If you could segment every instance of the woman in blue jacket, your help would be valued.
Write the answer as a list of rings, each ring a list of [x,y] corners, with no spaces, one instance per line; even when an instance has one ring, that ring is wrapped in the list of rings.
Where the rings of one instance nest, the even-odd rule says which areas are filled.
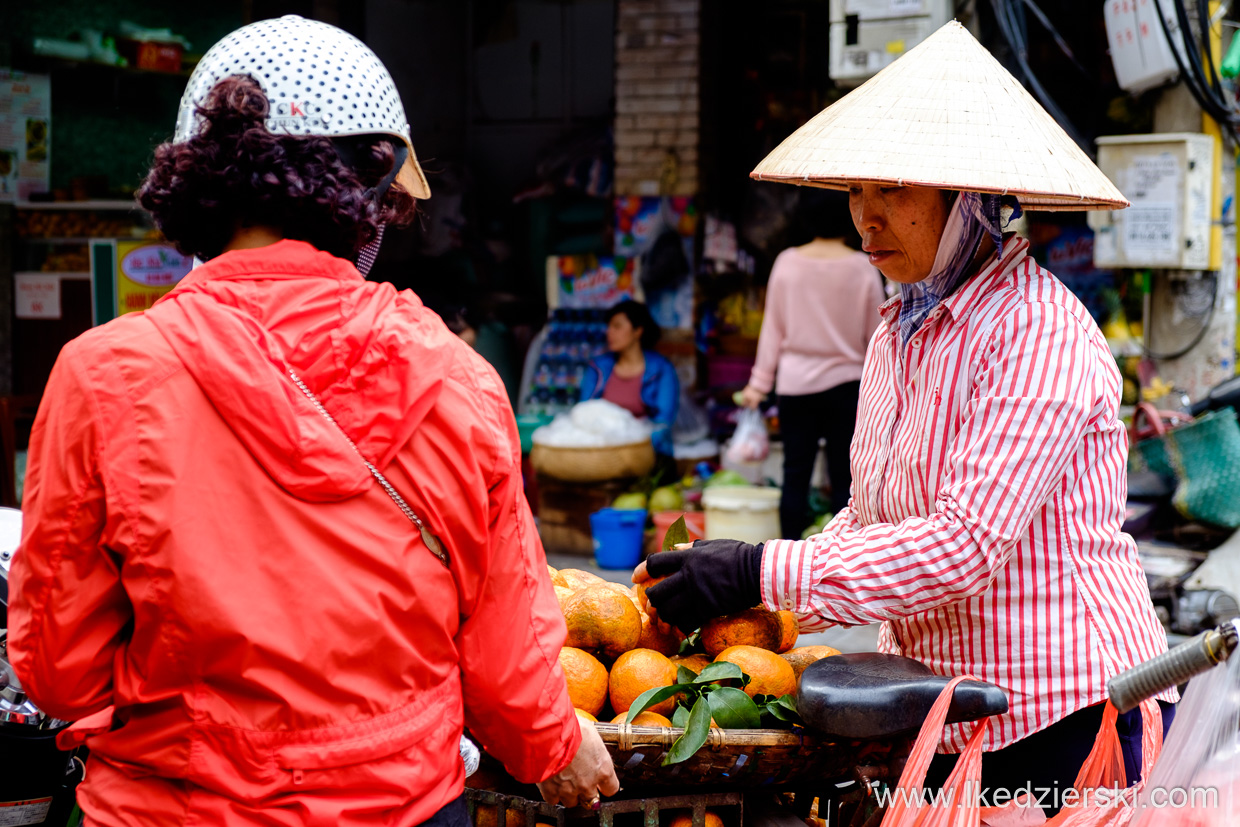
[[[649,418],[654,427],[652,438],[656,453],[670,456],[672,452],[671,428],[677,414],[679,398],[679,381],[671,362],[653,350],[662,332],[644,304],[631,300],[625,300],[612,307],[607,314],[607,340],[609,353],[592,360],[582,380],[581,400],[605,399],[627,409],[636,416]]]

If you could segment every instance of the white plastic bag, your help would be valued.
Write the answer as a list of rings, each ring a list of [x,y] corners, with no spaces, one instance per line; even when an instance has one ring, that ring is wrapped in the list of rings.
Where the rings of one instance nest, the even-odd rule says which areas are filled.
[[[727,459],[732,463],[760,462],[768,456],[770,448],[768,436],[763,415],[756,409],[745,408],[739,413],[736,430],[727,448]]]
[[[1151,772],[1140,800],[1133,827],[1220,827],[1240,824],[1240,653],[1233,653],[1227,661],[1191,680],[1177,711],[1161,755]]]

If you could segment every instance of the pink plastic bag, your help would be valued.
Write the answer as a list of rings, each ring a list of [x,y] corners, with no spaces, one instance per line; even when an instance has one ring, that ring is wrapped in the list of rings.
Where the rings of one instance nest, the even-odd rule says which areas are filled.
[[[928,802],[923,787],[926,774],[942,736],[942,731],[955,687],[963,680],[977,680],[968,675],[954,679],[946,686],[932,707],[920,731],[881,823],[881,827],[980,827],[980,789],[982,741],[988,728],[988,720],[981,721],[974,730],[951,773],[939,793]]]
[[[1132,807],[1162,748],[1162,713],[1156,701],[1148,700],[1141,704],[1143,725],[1141,783],[1125,791],[1126,777],[1120,740],[1115,725],[1118,711],[1108,703],[1093,749],[1079,772],[1074,784],[1080,806],[1067,807],[1050,820],[1032,798],[1024,794],[1000,807],[980,806],[982,741],[989,724],[985,719],[977,725],[941,791],[928,802],[923,792],[924,779],[939,742],[954,688],[963,680],[976,680],[967,676],[954,679],[945,688],[927,716],[884,817],[881,827],[1104,827],[1121,827],[1128,824],[1137,810]]]

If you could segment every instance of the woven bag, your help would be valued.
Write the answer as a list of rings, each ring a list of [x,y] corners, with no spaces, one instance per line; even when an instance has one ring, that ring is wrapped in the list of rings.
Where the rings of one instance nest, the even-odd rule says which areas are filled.
[[[1176,509],[1187,518],[1233,529],[1240,528],[1240,427],[1235,409],[1229,407],[1202,415],[1189,425],[1167,432],[1163,438],[1166,445],[1166,455],[1178,481],[1173,500]]]
[[[1158,411],[1148,403],[1140,403],[1133,414],[1129,434],[1130,443],[1129,470],[1136,472],[1152,472],[1170,481],[1176,480],[1176,473],[1167,455],[1165,437],[1169,429],[1192,421],[1188,415],[1176,412]],[[1146,424],[1140,424],[1143,416]]]

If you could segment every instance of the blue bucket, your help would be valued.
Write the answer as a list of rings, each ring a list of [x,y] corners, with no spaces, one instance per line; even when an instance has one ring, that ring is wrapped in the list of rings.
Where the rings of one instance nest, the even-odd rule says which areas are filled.
[[[647,514],[645,510],[605,508],[590,515],[595,559],[600,568],[611,569],[630,569],[636,567],[640,561]]]

